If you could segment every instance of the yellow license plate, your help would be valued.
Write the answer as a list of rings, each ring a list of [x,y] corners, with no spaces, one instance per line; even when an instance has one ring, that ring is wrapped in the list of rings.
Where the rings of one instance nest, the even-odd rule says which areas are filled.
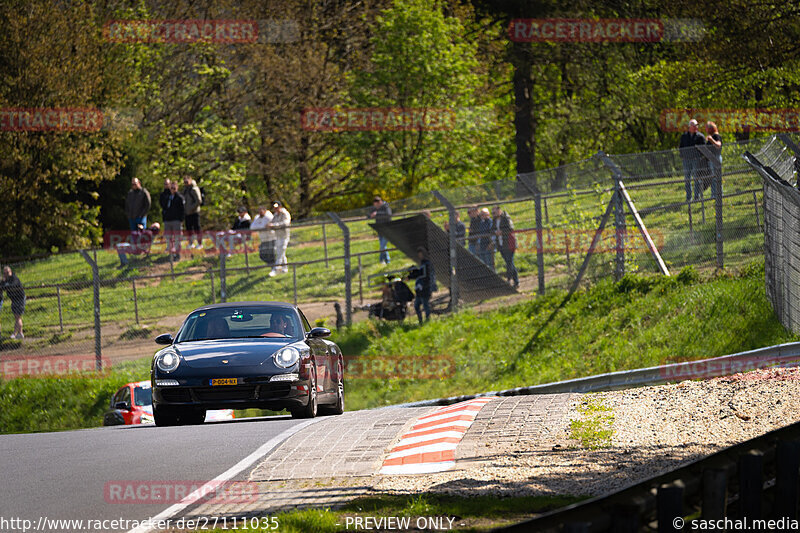
[[[210,379],[210,386],[216,386],[237,385],[238,383],[238,378],[214,378]]]

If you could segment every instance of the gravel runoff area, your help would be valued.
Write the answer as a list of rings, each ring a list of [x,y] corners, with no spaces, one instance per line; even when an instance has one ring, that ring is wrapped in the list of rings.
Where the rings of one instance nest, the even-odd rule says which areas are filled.
[[[718,450],[800,420],[800,368],[777,368],[706,380],[583,395],[550,395],[551,397],[568,396],[562,410],[553,405],[539,430],[530,432],[531,412],[541,410],[543,398],[532,396],[501,398],[485,406],[459,448],[457,470],[432,475],[383,477],[374,484],[373,490],[392,493],[432,492],[467,495],[518,496],[523,495],[598,495],[614,491]],[[577,409],[590,403],[611,408],[613,415],[611,445],[595,450],[582,448],[580,442],[571,439],[570,421],[585,418]],[[491,416],[498,409],[504,409],[512,415]],[[503,432],[507,438],[480,438]]]

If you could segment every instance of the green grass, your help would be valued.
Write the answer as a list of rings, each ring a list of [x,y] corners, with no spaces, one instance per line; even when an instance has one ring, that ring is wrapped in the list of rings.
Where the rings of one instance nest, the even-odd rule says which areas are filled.
[[[11,433],[67,430],[100,426],[105,412],[109,407],[111,396],[125,383],[146,379],[149,375],[149,358],[117,365],[112,371],[105,373],[85,373],[73,376],[34,378],[0,379],[0,433]]]
[[[375,530],[373,521],[388,517],[409,520],[409,527],[400,529],[406,531],[416,529],[417,521],[437,517],[445,529],[464,531],[485,531],[524,520],[536,514],[562,507],[580,501],[583,497],[563,496],[531,496],[504,498],[488,496],[465,497],[434,494],[422,494],[414,496],[404,496],[384,495],[359,498],[336,510],[324,509],[304,509],[281,513],[274,516],[276,522],[264,521],[270,524],[277,522],[279,526],[276,530],[269,527],[251,530],[258,531],[277,531],[281,533],[333,533],[345,531],[360,531]],[[358,527],[358,521],[370,517],[370,528]]]
[[[612,426],[614,419],[613,409],[605,405],[599,400],[591,395],[587,395],[583,401],[577,408],[580,417],[570,421],[570,438],[579,441],[584,448],[595,449],[610,447],[613,434]]]
[[[369,365],[356,358],[357,370],[377,368],[382,377],[394,367],[394,376],[383,379],[349,379],[346,385],[348,408],[355,409],[551,382],[608,372],[713,357],[799,339],[778,322],[764,293],[763,264],[754,263],[737,274],[721,273],[702,279],[691,268],[669,278],[631,275],[616,283],[607,279],[577,293],[549,324],[545,322],[564,296],[562,291],[552,291],[543,297],[484,313],[468,310],[449,317],[437,318],[426,324],[365,322],[334,334],[344,354],[370,359]],[[449,363],[444,374],[421,379],[403,369],[437,370],[444,361]],[[539,332],[535,342],[527,348],[532,337]],[[405,367],[395,361],[409,360]]]

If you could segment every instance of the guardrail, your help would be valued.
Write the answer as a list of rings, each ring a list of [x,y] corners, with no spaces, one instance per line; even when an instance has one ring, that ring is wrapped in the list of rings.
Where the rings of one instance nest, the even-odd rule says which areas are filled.
[[[484,396],[510,396],[540,394],[597,392],[673,382],[689,379],[718,377],[773,366],[800,362],[800,342],[792,342],[708,359],[676,363],[653,367],[615,372],[551,383],[511,389],[413,402],[395,405],[390,407],[416,407],[448,405]]]

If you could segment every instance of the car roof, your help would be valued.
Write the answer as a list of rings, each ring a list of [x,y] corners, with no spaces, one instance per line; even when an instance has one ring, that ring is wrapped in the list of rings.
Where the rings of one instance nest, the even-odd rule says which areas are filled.
[[[240,308],[247,307],[275,307],[290,310],[295,310],[299,308],[293,304],[284,302],[272,301],[245,301],[241,302],[229,302],[213,304],[202,306],[192,311],[193,312],[201,310],[207,310],[236,307]]]

